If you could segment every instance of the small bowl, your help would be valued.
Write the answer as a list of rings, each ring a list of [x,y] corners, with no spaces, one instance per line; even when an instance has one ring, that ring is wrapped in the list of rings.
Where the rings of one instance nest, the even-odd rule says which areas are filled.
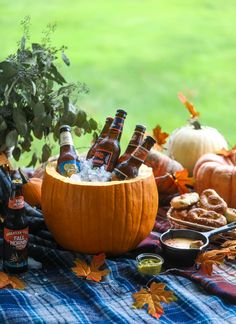
[[[162,257],[156,254],[150,253],[142,253],[136,257],[137,263],[137,267],[138,271],[142,274],[149,275],[156,275],[160,273],[163,265],[164,261]]]

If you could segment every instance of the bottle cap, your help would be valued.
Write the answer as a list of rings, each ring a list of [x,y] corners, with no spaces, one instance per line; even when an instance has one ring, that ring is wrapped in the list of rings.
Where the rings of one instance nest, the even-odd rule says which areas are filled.
[[[68,125],[63,125],[61,126],[60,127],[60,132],[65,131],[71,131],[71,127]]]
[[[155,144],[156,142],[156,140],[152,137],[148,135],[149,136],[146,136],[145,140],[149,141],[150,143]]]
[[[122,114],[124,118],[125,116],[126,118],[127,112],[122,109],[118,109],[116,112],[116,116],[118,114]]]
[[[139,124],[140,125],[136,125],[135,130],[140,130],[138,131],[145,132],[146,130],[146,126]]]

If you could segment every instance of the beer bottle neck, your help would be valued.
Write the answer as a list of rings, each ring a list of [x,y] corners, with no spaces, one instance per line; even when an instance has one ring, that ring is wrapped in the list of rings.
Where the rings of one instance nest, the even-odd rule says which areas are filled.
[[[136,147],[137,148],[140,145],[143,139],[144,133],[139,131],[135,130],[135,132],[134,132],[132,137],[129,143],[125,152],[126,153],[132,153]]]
[[[74,147],[73,142],[72,136],[70,131],[64,131],[60,133],[60,147],[67,145],[67,146]]]
[[[10,198],[8,203],[8,207],[11,209],[20,209],[24,208],[24,198],[22,192],[22,185],[14,185],[14,186],[11,192]]]
[[[142,145],[137,147],[133,153],[131,154],[131,158],[137,160],[137,164],[139,161],[140,165],[145,161],[150,150],[153,146],[155,144],[147,140],[145,140]]]
[[[109,129],[113,121],[113,118],[108,118],[110,119],[107,119],[105,124],[99,136],[99,139],[102,139],[106,137],[109,131]]]
[[[121,135],[123,128],[124,122],[124,118],[122,117],[116,116],[113,121],[111,125],[108,133],[108,137],[111,139],[116,140],[120,140]]]

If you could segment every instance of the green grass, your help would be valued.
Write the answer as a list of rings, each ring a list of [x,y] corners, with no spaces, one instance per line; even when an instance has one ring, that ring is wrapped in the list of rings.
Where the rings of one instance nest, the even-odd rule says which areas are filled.
[[[189,116],[177,99],[177,92],[182,91],[193,100],[201,114],[202,123],[218,128],[225,136],[231,145],[236,143],[235,123],[236,119],[236,94],[235,87],[236,53],[235,45],[236,33],[236,0],[175,0],[169,1],[147,0],[49,0],[40,0],[36,1],[26,0],[17,1],[9,0],[0,0],[1,19],[0,24],[0,35],[1,43],[0,60],[15,50],[17,40],[21,37],[20,21],[27,13],[32,17],[31,39],[38,41],[41,37],[41,32],[49,22],[56,22],[58,27],[53,38],[56,45],[64,44],[69,47],[67,53],[71,60],[71,68],[61,66],[68,80],[78,80],[86,82],[90,89],[90,94],[80,100],[80,106],[102,123],[107,115],[114,115],[116,107],[123,107],[128,111],[123,140],[123,148],[128,140],[136,123],[145,123],[150,131],[157,123],[161,124],[164,130],[170,132],[184,124]],[[82,140],[76,139],[76,146],[89,145],[89,138]]]

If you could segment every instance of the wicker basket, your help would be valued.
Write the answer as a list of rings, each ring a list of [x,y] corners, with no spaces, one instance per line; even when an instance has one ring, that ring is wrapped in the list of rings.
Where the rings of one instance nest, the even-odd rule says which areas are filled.
[[[174,218],[172,215],[173,208],[172,207],[168,210],[167,215],[167,219],[169,222],[171,226],[171,228],[180,229],[188,229],[195,230],[201,232],[211,231],[212,230],[216,228],[208,226],[185,221],[180,219]],[[219,242],[229,240],[236,239],[236,230],[233,230],[226,233],[221,233],[223,234],[216,235],[213,237],[213,241],[217,242],[218,240]]]

